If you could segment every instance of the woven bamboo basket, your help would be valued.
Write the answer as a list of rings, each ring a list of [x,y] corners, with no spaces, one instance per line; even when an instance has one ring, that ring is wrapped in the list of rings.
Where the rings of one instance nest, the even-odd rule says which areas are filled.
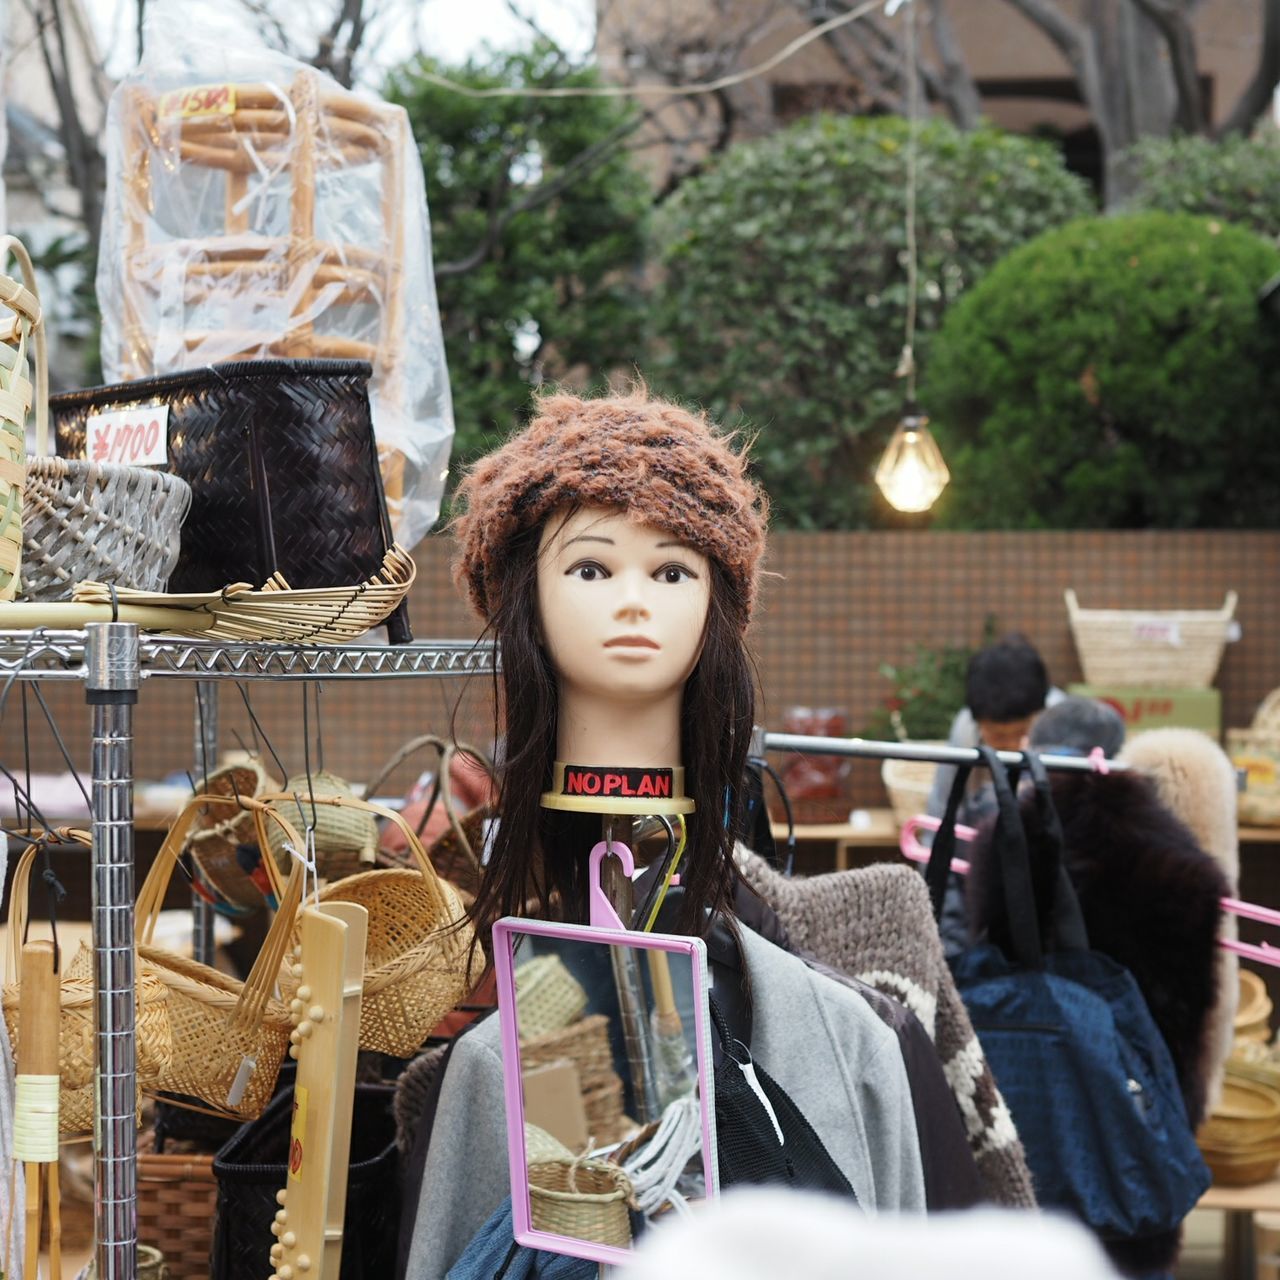
[[[1197,1132],[1197,1142],[1216,1182],[1225,1185],[1248,1185],[1267,1179],[1280,1163],[1280,1092],[1273,1085],[1239,1072],[1234,1061],[1228,1064],[1222,1099]]]
[[[887,759],[882,762],[881,775],[897,823],[900,827],[910,818],[925,812],[928,800],[938,766],[935,762],[908,760]],[[912,745],[934,745],[921,742]]]
[[[603,1161],[561,1159],[530,1165],[528,1170],[531,1222],[533,1229],[620,1248],[628,1248],[632,1241],[628,1204],[634,1193],[630,1180],[621,1168]]]
[[[324,886],[318,893],[322,901],[356,902],[369,912],[359,1039],[360,1048],[404,1059],[414,1055],[435,1025],[471,990],[484,967],[475,934],[455,890],[435,872],[420,841],[398,813],[367,801],[316,795],[315,805],[357,807],[395,823],[407,840],[416,864],[415,869],[382,868],[357,874]],[[297,963],[287,966],[279,977],[286,999],[293,999],[301,976]],[[268,795],[268,803],[293,802],[293,796]],[[271,858],[263,861],[273,878],[280,875]],[[300,943],[295,929],[292,942],[296,961]]]
[[[170,1280],[208,1280],[218,1187],[213,1172],[213,1156],[204,1154],[169,1154],[147,1149],[146,1133],[139,1140],[137,1163],[137,1211],[139,1247],[149,1246],[163,1254]]]
[[[22,594],[32,602],[69,599],[76,583],[89,578],[117,588],[162,592],[178,559],[181,526],[191,505],[191,487],[178,476],[144,467],[50,456],[47,362],[43,325],[34,326],[36,455],[27,459],[21,511]],[[20,348],[0,345],[0,363],[13,363],[0,379],[24,379]]]
[[[336,880],[375,866],[378,834],[376,818],[369,811],[354,805],[331,805],[317,806],[313,815],[308,797],[338,797],[353,800],[359,799],[348,783],[330,772],[318,771],[310,775],[295,775],[287,780],[282,790],[292,798],[287,802],[273,802],[299,830],[314,822],[313,839],[318,872],[321,879]],[[268,832],[272,853],[281,867],[287,864],[287,855],[279,827]]]
[[[630,1130],[631,1125],[624,1113],[623,1099],[624,1087],[622,1079],[615,1073],[609,1082],[583,1091],[582,1096],[588,1131],[594,1145],[602,1145],[620,1140]]]
[[[19,590],[26,446],[26,421],[33,399],[47,403],[47,366],[44,358],[37,358],[38,384],[34,392],[29,379],[28,345],[34,341],[43,344],[43,330],[33,267],[27,249],[13,236],[0,237],[0,265],[6,264],[10,254],[18,261],[22,282],[0,274],[0,302],[9,312],[0,323],[0,601],[13,600]]]
[[[254,815],[260,847],[266,843],[265,821],[281,824],[292,844],[301,841],[287,821],[256,799],[201,795],[192,799],[171,827],[139,893],[135,923],[140,962],[168,987],[174,1050],[172,1062],[156,1084],[161,1091],[193,1097],[217,1113],[248,1121],[260,1114],[272,1094],[292,1026],[289,1010],[272,996],[284,959],[302,895],[302,869],[296,867],[278,894],[279,908],[250,972],[243,983],[194,960],[154,946],[152,940],[171,875],[201,805],[246,806]]]
[[[90,948],[82,944],[60,977],[59,1076],[59,1130],[64,1138],[93,1132],[95,1049],[94,999],[94,956]],[[139,1090],[157,1081],[172,1059],[172,1036],[166,988],[150,974],[139,973],[135,990],[136,1063]],[[41,846],[36,842],[25,849],[16,866],[10,891],[8,973],[18,973],[21,947],[26,934],[31,869]],[[2,1000],[4,1018],[15,1055],[18,1045],[20,983],[13,981],[5,983]],[[90,838],[87,832],[60,828],[59,837],[89,846]]]
[[[531,1039],[562,1029],[580,1018],[588,1003],[587,994],[557,955],[546,955],[533,958],[515,969],[516,994],[519,1026],[524,1037]]]
[[[1251,1041],[1265,1044],[1270,1038],[1270,1021],[1273,1009],[1273,1005],[1264,982],[1256,973],[1242,967],[1238,971],[1239,979],[1239,998],[1234,1021],[1234,1038],[1238,1041]]]
[[[198,884],[219,910],[228,915],[241,916],[253,913],[263,906],[263,890],[239,862],[238,847],[244,845],[256,845],[258,836],[254,813],[247,809],[220,804],[202,807],[193,819],[189,837],[189,845],[195,865]],[[227,800],[238,796],[256,798],[278,787],[256,759],[249,758],[220,768],[209,774],[204,786],[204,793]]]
[[[1086,681],[1092,685],[1157,686],[1186,689],[1210,687],[1217,672],[1237,606],[1237,593],[1228,591],[1222,609],[1203,611],[1153,611],[1082,609],[1072,588],[1064,591],[1070,623]]]
[[[608,1018],[602,1014],[593,1014],[559,1030],[521,1041],[520,1052],[522,1069],[548,1064],[559,1059],[569,1059],[577,1066],[580,1086],[584,1094],[596,1088],[607,1086],[617,1079],[608,1034]]]
[[[1250,728],[1227,730],[1227,749],[1233,765],[1247,772],[1246,788],[1238,797],[1238,818],[1242,824],[1261,826],[1280,826],[1280,688],[1269,693],[1257,709]]]

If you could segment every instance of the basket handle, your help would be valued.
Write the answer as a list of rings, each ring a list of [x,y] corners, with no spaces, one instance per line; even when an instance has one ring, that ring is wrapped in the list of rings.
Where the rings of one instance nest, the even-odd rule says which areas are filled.
[[[8,923],[8,963],[6,967],[6,982],[17,981],[20,971],[21,949],[27,926],[29,906],[30,873],[37,855],[46,842],[38,838],[27,845],[16,864],[11,884]],[[90,847],[92,842],[89,832],[70,828],[58,828],[55,832],[62,840]]]
[[[205,795],[193,797],[174,821],[139,893],[136,909],[135,942],[150,946],[171,875],[186,844],[191,825],[201,809],[212,803],[252,810],[260,848],[268,851],[266,820],[272,820],[281,828],[287,841],[298,849],[303,842],[289,822],[259,799],[248,797]],[[294,865],[286,883],[276,888],[279,907],[239,996],[232,1022],[235,1029],[250,1028],[260,1022],[276,985],[290,941],[303,890],[301,865]],[[275,865],[269,851],[263,855],[263,865]],[[273,876],[273,887],[279,879]]]
[[[363,794],[366,799],[372,799],[383,782],[409,758],[424,748],[433,748],[442,756],[447,747],[446,741],[436,735],[425,734],[411,739],[400,747],[388,761],[380,768],[366,785]]]
[[[34,269],[29,253],[24,244],[13,235],[0,236],[0,263],[6,263],[10,254],[17,260],[22,277],[21,284],[9,277],[0,274],[0,302],[10,307],[16,315],[9,325],[8,336],[19,335],[18,366],[24,358],[27,336],[31,336],[34,353],[36,377],[33,400],[36,416],[36,451],[42,457],[49,453],[48,435],[49,393],[45,332]],[[22,421],[22,415],[14,415],[12,421]],[[15,365],[15,384],[20,384]],[[16,387],[9,395],[18,395]],[[27,329],[23,329],[22,321],[27,322]]]
[[[354,797],[340,796],[316,796],[306,802],[320,806],[346,807],[362,809],[393,822],[403,834],[427,886],[432,906],[442,915],[448,910],[448,904],[441,887],[441,880],[417,835],[400,814],[384,806]],[[262,860],[274,889],[279,893],[279,871],[274,858],[268,854]],[[294,803],[296,798],[289,792],[263,795],[262,800],[268,804],[285,802]]]

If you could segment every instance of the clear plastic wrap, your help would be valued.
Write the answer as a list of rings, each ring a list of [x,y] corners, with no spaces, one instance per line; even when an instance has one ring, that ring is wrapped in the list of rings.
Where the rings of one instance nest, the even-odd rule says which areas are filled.
[[[101,352],[105,378],[111,382],[180,371],[227,360],[286,356],[366,359],[374,366],[369,394],[395,536],[408,549],[427,533],[438,515],[453,433],[452,409],[432,266],[430,225],[420,158],[404,110],[343,89],[316,69],[262,46],[215,7],[160,0],[149,7],[144,58],[112,94],[107,123],[108,178],[96,290],[102,314]]]

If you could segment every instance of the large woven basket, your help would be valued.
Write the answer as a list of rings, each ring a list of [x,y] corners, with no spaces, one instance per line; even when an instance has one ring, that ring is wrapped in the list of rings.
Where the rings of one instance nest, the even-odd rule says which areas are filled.
[[[602,1014],[592,1014],[566,1027],[522,1041],[520,1047],[521,1065],[524,1070],[563,1059],[570,1059],[577,1067],[580,1086],[584,1095],[597,1088],[609,1085],[618,1078],[614,1069],[608,1031],[608,1018]]]
[[[528,1166],[531,1225],[536,1230],[621,1248],[629,1247],[632,1240],[628,1203],[634,1193],[630,1180],[621,1168],[603,1161],[562,1158]]]
[[[1086,681],[1097,686],[1157,686],[1182,689],[1209,688],[1217,672],[1236,610],[1237,594],[1229,590],[1222,609],[1203,611],[1155,611],[1082,609],[1072,588],[1064,592],[1070,623]]]
[[[93,1132],[94,1110],[95,1028],[94,1011],[94,959],[92,950],[82,944],[60,977],[59,1074],[59,1133],[65,1138]],[[167,990],[153,975],[138,972],[135,987],[135,1034],[138,1089],[153,1086],[172,1059],[172,1037]],[[10,975],[19,971],[21,945],[26,933],[31,869],[41,845],[29,844],[16,865],[11,886],[8,925]],[[21,983],[8,980],[3,987],[3,1012],[13,1051],[17,1053]],[[86,832],[61,829],[58,835],[89,847],[90,838]]]
[[[32,263],[25,247],[12,236],[0,237],[0,267],[6,264],[10,254],[18,261],[22,282],[0,274],[0,302],[9,312],[0,323],[0,601],[13,600],[18,590],[26,448],[26,421],[34,396],[29,377],[28,346],[33,341],[43,344],[41,315]],[[42,380],[34,392],[36,400],[47,401],[47,367],[43,358],[37,359],[37,376]]]
[[[369,914],[359,1038],[359,1048],[405,1059],[415,1054],[438,1021],[467,995],[481,975],[482,963],[475,934],[455,890],[435,872],[420,841],[400,815],[372,802],[316,795],[315,805],[354,806],[396,823],[408,842],[416,864],[415,869],[381,868],[334,881],[320,890],[320,900],[352,902],[365,907]],[[287,966],[280,979],[286,1000],[293,997],[300,979],[295,966]],[[293,796],[267,795],[268,803],[293,802]],[[274,876],[280,875],[270,858],[263,862]],[[296,956],[300,941],[295,929],[292,945]]]
[[[299,847],[301,839],[283,817],[255,799],[203,796],[194,797],[170,829],[139,893],[135,923],[140,961],[168,987],[174,1050],[171,1066],[161,1074],[157,1089],[193,1098],[217,1113],[247,1120],[259,1115],[271,1096],[292,1028],[289,1009],[272,995],[283,964],[302,894],[302,869],[296,867],[279,893],[279,908],[249,974],[243,983],[192,959],[154,946],[152,940],[172,871],[186,843],[189,829],[202,805],[246,806],[254,815],[260,847],[266,843],[265,821],[284,825],[289,841]]]

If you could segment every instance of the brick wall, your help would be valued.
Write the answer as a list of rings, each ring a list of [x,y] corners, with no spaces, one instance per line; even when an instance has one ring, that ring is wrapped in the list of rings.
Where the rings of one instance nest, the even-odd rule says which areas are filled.
[[[1227,648],[1218,679],[1225,726],[1248,724],[1258,700],[1280,683],[1280,533],[952,533],[779,533],[772,541],[761,610],[751,638],[761,673],[764,723],[777,728],[789,704],[844,708],[851,728],[860,728],[889,691],[876,669],[880,662],[903,659],[914,641],[974,643],[988,613],[995,613],[1002,629],[1022,629],[1038,645],[1057,684],[1081,678],[1061,593],[1073,585],[1084,607],[1215,608],[1229,588],[1239,591],[1242,640]],[[321,698],[325,765],[361,782],[409,736],[426,731],[446,732],[456,702],[461,735],[487,739],[488,681],[448,679],[373,683],[329,681]],[[136,752],[138,776],[154,777],[189,766],[192,754],[192,688],[183,682],[155,681],[144,686],[139,708]],[[410,603],[417,637],[472,638],[478,627],[448,581],[448,543],[435,538],[419,549],[419,578]],[[289,770],[302,768],[301,687],[249,683],[254,709]],[[78,766],[88,763],[87,722],[79,688],[48,685],[45,692]],[[221,686],[221,743],[235,746],[234,732],[249,740],[248,721],[234,686]],[[884,804],[876,765],[858,764],[850,782],[850,803]],[[32,702],[33,768],[57,769],[58,756]],[[21,759],[20,718],[15,696],[6,719],[2,752],[8,768]]]

